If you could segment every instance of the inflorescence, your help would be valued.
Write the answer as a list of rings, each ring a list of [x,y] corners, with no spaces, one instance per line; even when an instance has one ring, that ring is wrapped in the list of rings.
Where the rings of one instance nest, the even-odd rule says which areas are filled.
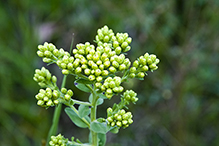
[[[129,103],[134,103],[138,102],[137,93],[131,90],[124,90],[124,88],[121,84],[129,78],[134,78],[143,79],[147,75],[147,71],[153,71],[158,69],[159,59],[153,54],[146,53],[132,62],[127,58],[126,54],[131,48],[130,43],[132,42],[132,38],[126,33],[114,33],[112,29],[108,29],[107,25],[97,30],[97,34],[94,41],[97,45],[96,47],[88,42],[84,43],[85,44],[79,43],[72,51],[72,55],[63,49],[57,49],[53,44],[45,42],[43,45],[39,45],[37,55],[42,58],[44,62],[49,64],[56,63],[58,67],[62,70],[62,74],[66,75],[70,74],[81,79],[86,80],[92,84],[90,87],[94,88],[98,93],[102,93],[106,98],[111,99],[115,94],[124,93],[121,97],[121,102],[117,104],[114,104],[113,108],[108,108],[106,121],[111,127],[126,128],[133,122],[131,112],[126,112],[125,109]],[[60,103],[66,103],[70,102],[74,92],[65,88],[59,89],[56,84],[57,78],[49,72],[46,68],[42,67],[41,70],[37,69],[35,70],[34,79],[41,87],[47,89],[40,89],[38,94],[36,96],[38,106],[47,107],[54,106]],[[65,143],[66,140],[60,135],[56,137],[53,136],[50,145],[59,145],[59,143]],[[124,75],[120,77],[122,73]]]

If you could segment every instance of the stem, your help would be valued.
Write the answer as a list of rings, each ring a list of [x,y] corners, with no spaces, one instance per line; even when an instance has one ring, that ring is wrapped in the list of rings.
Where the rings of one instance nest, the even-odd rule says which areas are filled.
[[[47,141],[46,146],[49,146],[49,143],[51,136],[56,134],[58,126],[60,114],[61,114],[62,104],[58,104],[55,108],[54,114],[53,117],[53,121],[51,126],[47,137]],[[63,88],[65,86],[67,75],[64,75],[62,82],[61,88]]]
[[[96,113],[97,107],[96,103],[98,99],[98,96],[96,94],[94,89],[94,93],[92,93],[93,95],[92,105],[91,110],[91,115],[90,113],[91,118],[91,122],[95,121],[96,119]],[[92,139],[92,146],[98,146],[98,140],[97,133],[93,131],[91,131]]]

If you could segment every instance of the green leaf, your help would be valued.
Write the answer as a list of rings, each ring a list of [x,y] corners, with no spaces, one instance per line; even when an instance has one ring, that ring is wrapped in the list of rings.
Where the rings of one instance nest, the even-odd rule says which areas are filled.
[[[90,84],[86,84],[77,82],[78,81],[80,81],[80,79],[75,81],[75,85],[79,90],[90,93],[91,91],[92,93],[91,88],[92,88]],[[89,87],[90,85],[90,89]]]
[[[90,110],[89,106],[83,105],[81,104],[78,109],[79,114],[80,118],[82,118],[89,115],[90,114]]]
[[[97,105],[100,105],[105,101],[101,98],[99,98],[97,101]],[[89,98],[89,102],[92,103],[93,98],[93,94],[90,94]],[[99,94],[98,96],[100,97]]]
[[[106,134],[98,133],[99,145],[100,146],[105,146],[106,140]]]
[[[118,127],[112,127],[110,131],[112,133],[117,134],[119,131]]]
[[[103,99],[107,99],[107,98],[104,94],[100,93],[96,94],[101,98]]]
[[[75,110],[70,109],[72,108],[66,107],[65,110],[66,113],[73,122],[73,123],[79,127],[83,128],[87,128],[89,126],[73,111]],[[89,120],[90,122],[89,117],[84,118],[89,122]]]
[[[85,84],[92,84],[93,82],[87,79],[86,79],[81,78],[77,80],[74,82]]]
[[[91,122],[90,129],[95,132],[98,133],[106,134],[110,129],[110,125],[109,127],[106,122],[100,123],[102,122],[98,122],[96,119],[95,121]]]
[[[101,98],[100,97],[97,101],[97,105],[101,105],[102,104],[104,100]]]

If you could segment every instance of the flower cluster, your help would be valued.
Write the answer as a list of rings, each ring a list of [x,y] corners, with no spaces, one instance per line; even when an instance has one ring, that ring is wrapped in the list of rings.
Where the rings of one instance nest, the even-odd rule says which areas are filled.
[[[56,86],[56,82],[57,80],[56,76],[53,75],[52,77],[51,73],[46,68],[42,67],[40,71],[40,69],[36,69],[35,72],[33,79],[37,82],[38,82],[38,84],[42,87],[46,87],[46,85],[49,85]]]
[[[133,117],[131,113],[132,112],[127,112],[123,109],[122,109],[117,112],[113,114],[113,112],[112,108],[108,108],[107,111],[108,115],[107,120],[108,125],[112,126],[112,127],[116,126],[126,128],[131,124],[133,123],[132,117]]]
[[[96,41],[98,45],[98,46],[102,46],[105,43],[113,44],[112,45],[113,50],[117,53],[115,54],[119,55],[122,52],[126,52],[130,50],[132,48],[128,45],[130,44],[132,40],[131,37],[129,37],[127,33],[118,33],[115,35],[112,29],[110,29],[106,26],[103,27],[97,30]]]
[[[126,90],[123,94],[123,96],[124,100],[128,102],[129,103],[130,102],[134,103],[138,101],[138,98],[135,96],[137,96],[137,92],[136,94],[133,90]]]
[[[100,46],[104,43],[110,43],[108,42],[112,41],[112,37],[114,36],[114,33],[112,29],[109,29],[105,24],[105,26],[97,30],[96,41],[98,42],[98,46]]]
[[[105,92],[106,97],[110,99],[113,95],[114,94],[119,93],[123,91],[123,87],[119,85],[121,84],[121,78],[117,76],[113,77],[115,78],[110,77],[106,78],[102,86],[101,82],[100,85],[97,85],[97,82],[96,85],[97,86],[99,87],[101,91]]]
[[[67,146],[68,140],[69,139],[65,138],[60,134],[56,136],[51,136],[51,139],[49,143],[50,146]]]
[[[44,45],[39,45],[38,48],[39,50],[37,52],[38,56],[43,58],[43,61],[46,63],[51,63],[55,62],[59,59],[63,57],[64,55],[68,55],[69,53],[63,50],[62,48],[58,50],[52,43],[49,43],[45,42]]]
[[[58,62],[56,62],[58,66],[62,69],[62,73],[65,75],[69,74],[72,69],[73,71],[74,64],[73,66],[74,57],[69,54],[66,53],[63,57],[58,60],[56,61]]]
[[[60,95],[59,91],[50,89],[51,88],[47,88],[44,90],[45,89],[40,89],[38,94],[34,97],[38,100],[37,105],[44,107],[48,107],[57,105],[59,103],[58,99]]]
[[[140,78],[144,78],[145,74],[145,72],[149,70],[152,71],[156,70],[158,68],[157,65],[159,63],[159,59],[157,59],[156,55],[152,54],[150,55],[147,53],[145,53],[144,56],[140,56],[138,59],[133,62],[133,66],[130,68],[130,72],[129,77],[133,78],[135,77]]]
[[[89,43],[88,42],[84,44],[80,44],[76,45],[76,49],[73,49],[73,52],[75,59],[73,63],[74,71],[75,74],[82,74],[86,76],[90,81],[99,82],[103,81],[104,78],[110,74],[113,74],[118,71],[122,71],[127,69],[129,68],[131,63],[127,57],[126,59],[124,54],[116,55],[116,52],[112,50],[108,43],[107,45],[106,43],[101,46],[98,46],[95,50],[95,47]]]
[[[64,100],[69,101],[73,95],[73,91],[71,89],[67,90],[66,88],[62,88],[61,91],[62,95],[63,93]]]

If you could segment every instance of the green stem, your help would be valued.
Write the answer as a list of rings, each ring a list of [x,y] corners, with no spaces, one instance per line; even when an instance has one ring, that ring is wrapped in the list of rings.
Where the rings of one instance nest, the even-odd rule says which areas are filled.
[[[96,116],[97,104],[96,105],[98,98],[98,97],[95,92],[91,94],[93,94],[92,106],[91,109],[91,115],[90,113],[91,118],[91,122],[95,121],[96,120]],[[92,146],[98,146],[98,140],[97,133],[93,131],[91,131],[92,137]]]
[[[47,137],[47,141],[46,146],[49,146],[49,142],[52,135],[56,135],[57,130],[58,126],[59,118],[61,113],[62,105],[63,104],[58,104],[55,108],[54,114],[53,117],[53,121],[51,126]],[[64,75],[62,82],[61,88],[63,88],[65,86],[67,75]]]

